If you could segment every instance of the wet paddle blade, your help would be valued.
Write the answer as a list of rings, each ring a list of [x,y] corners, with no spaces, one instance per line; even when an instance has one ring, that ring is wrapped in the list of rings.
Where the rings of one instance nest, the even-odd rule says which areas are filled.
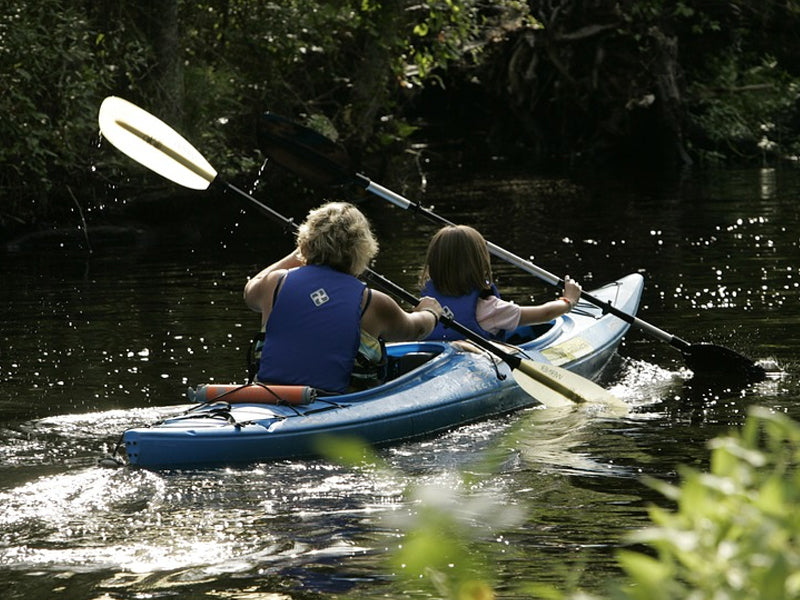
[[[767,374],[765,369],[742,355],[728,348],[709,343],[697,343],[689,345],[688,349],[683,350],[684,358],[687,365],[697,376],[717,376],[755,382],[764,380]]]
[[[267,111],[262,117],[259,128],[260,146],[266,155],[283,167],[316,185],[325,186],[344,184],[355,177],[350,157],[344,148],[325,136],[309,128]]]
[[[518,368],[513,371],[514,379],[525,389],[520,379],[525,382],[529,379],[544,385],[553,393],[569,402],[596,404],[603,404],[623,409],[627,412],[628,408],[624,402],[599,385],[582,376],[557,366],[528,360],[522,360]],[[522,376],[517,376],[520,371]]]
[[[571,398],[535,379],[519,369],[512,369],[512,376],[520,387],[529,395],[534,398],[547,408],[559,408],[568,407],[573,408],[577,405]]]
[[[101,104],[98,120],[102,136],[120,151],[149,169],[178,184],[191,189],[206,190],[218,173],[195,148],[179,134],[161,120],[135,105],[119,97],[109,96]]]

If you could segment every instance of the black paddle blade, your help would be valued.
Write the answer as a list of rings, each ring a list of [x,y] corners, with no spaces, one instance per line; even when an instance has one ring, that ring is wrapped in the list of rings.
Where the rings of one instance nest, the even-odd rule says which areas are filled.
[[[259,143],[265,154],[280,165],[315,185],[326,186],[342,185],[353,179],[354,175],[349,155],[344,148],[318,132],[274,113],[266,112],[259,123]]]
[[[744,356],[728,348],[708,343],[701,343],[697,344],[691,344],[689,348],[683,351],[686,363],[696,376],[704,376],[717,375],[742,381],[756,382],[764,380],[767,374],[765,369]]]

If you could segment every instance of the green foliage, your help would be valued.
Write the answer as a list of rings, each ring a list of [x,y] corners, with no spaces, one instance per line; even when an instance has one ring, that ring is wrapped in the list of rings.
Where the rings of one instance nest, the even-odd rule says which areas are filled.
[[[413,35],[409,41],[406,54],[409,58],[409,64],[404,66],[406,85],[420,85],[440,67],[446,67],[447,63],[461,61],[470,56],[474,59],[481,47],[473,44],[479,38],[481,21],[478,15],[478,5],[474,2],[454,0],[445,0],[436,4],[422,3],[413,10],[418,16],[412,30]],[[436,77],[437,84],[442,85],[441,79]]]
[[[246,119],[230,128],[230,137],[252,143],[253,122],[259,112],[267,109],[293,117],[324,114],[329,118],[343,141],[355,140],[360,144],[384,144],[404,139],[411,130],[396,117],[398,104],[410,93],[432,82],[442,83],[437,74],[453,63],[475,55],[481,46],[477,43],[484,20],[476,0],[446,0],[442,2],[378,2],[367,0],[343,0],[336,2],[309,0],[288,0],[278,3],[249,0],[220,1],[208,0],[202,3],[182,2],[181,13],[185,28],[187,69],[196,73],[187,79],[187,102],[202,102],[196,109],[210,118],[230,113],[229,103]],[[496,5],[495,11],[507,4],[519,11],[518,3],[507,0]],[[214,77],[216,70],[226,75]]]
[[[53,171],[66,165],[76,155],[84,154],[90,139],[75,136],[85,118],[80,113],[88,104],[92,85],[98,84],[91,65],[93,39],[90,34],[84,16],[78,11],[57,0],[43,0],[39,2],[20,1],[0,12],[0,90],[0,110],[4,116],[0,123],[0,162],[3,166],[0,184],[4,189],[21,194],[28,188],[37,189],[43,197],[50,189]],[[27,219],[33,212],[32,206],[20,214]],[[62,94],[66,101],[58,101]]]
[[[760,409],[753,409],[742,431],[713,440],[710,473],[684,469],[679,487],[655,481],[650,483],[678,505],[675,511],[654,507],[650,514],[655,527],[639,532],[631,540],[654,548],[655,556],[630,551],[620,552],[620,562],[633,584],[623,589],[623,597],[636,600],[711,599],[719,598],[748,600],[761,599],[780,600],[800,597],[800,515],[796,510],[800,497],[800,426],[783,415]]]
[[[795,124],[798,119],[800,76],[795,67],[798,57],[793,40],[798,23],[797,3],[789,2],[783,11],[772,5],[755,9],[752,3],[745,0],[722,3],[665,2],[661,0],[632,3],[629,14],[633,29],[642,33],[641,39],[646,39],[651,28],[657,28],[676,38],[679,44],[677,58],[684,78],[683,95],[688,144],[694,155],[703,160],[745,159],[796,158],[798,135]],[[648,44],[640,46],[646,56]],[[763,32],[769,32],[762,40]]]
[[[107,166],[116,159],[97,147],[96,112],[104,96],[113,93],[133,100],[171,124],[203,151],[224,176],[249,174],[262,163],[256,135],[259,116],[265,109],[326,126],[355,155],[403,146],[416,129],[406,110],[426,87],[459,89],[459,83],[484,81],[487,97],[495,90],[518,110],[500,114],[484,111],[493,128],[514,132],[498,141],[508,148],[516,136],[530,136],[554,155],[568,155],[587,143],[602,150],[643,138],[670,151],[684,143],[700,157],[739,155],[766,160],[800,154],[799,52],[794,41],[800,18],[797,2],[766,5],[757,11],[745,0],[704,4],[648,0],[611,6],[606,3],[451,0],[394,1],[364,0],[226,0],[76,3],[65,0],[6,0],[0,15],[0,108],[11,118],[3,119],[0,182],[5,196],[0,225],[8,218],[27,221],[48,217],[68,186],[87,189],[97,180],[96,157],[102,153],[101,176],[119,180]],[[158,31],[152,24],[172,6],[177,7],[178,31]],[[178,57],[164,57],[172,46],[162,38],[174,34]],[[496,60],[495,76],[482,66]],[[510,45],[494,43],[510,37]]]
[[[541,145],[550,156],[592,157],[592,161],[645,160],[664,166],[686,164],[697,158],[756,162],[798,158],[800,114],[796,88],[800,85],[800,47],[795,43],[799,22],[796,2],[755,5],[747,0],[697,3],[686,0],[646,0],[613,4],[605,3],[533,0],[530,11],[545,25],[545,34],[531,36],[537,43],[519,44],[507,64],[508,81],[502,80],[515,114],[509,128],[528,123],[528,130],[520,141],[535,148]]]
[[[794,117],[800,96],[800,79],[793,77],[780,67],[773,56],[768,55],[746,58],[734,52],[726,52],[709,60],[703,72],[704,76],[693,81],[688,90],[693,102],[689,108],[694,126],[705,132],[706,142],[696,148],[698,153],[719,152],[730,154],[757,156],[777,153],[786,156],[792,153],[786,130],[787,121]]]
[[[161,60],[152,25],[162,6],[127,3],[76,3],[63,0],[18,1],[0,12],[0,107],[8,117],[0,125],[2,138],[0,183],[9,198],[0,217],[29,220],[51,216],[51,198],[66,196],[63,184],[79,186],[89,183],[98,153],[96,115],[103,96],[114,93],[126,97],[167,120],[211,158],[218,169],[226,175],[252,171],[261,161],[254,127],[262,110],[272,110],[293,117],[326,118],[342,140],[353,139],[360,145],[394,143],[414,130],[395,116],[397,104],[411,89],[425,85],[437,70],[460,58],[478,33],[480,20],[475,0],[447,0],[443,2],[377,2],[369,0],[288,0],[276,3],[257,0],[178,0],[180,70],[180,82],[157,79]],[[182,89],[177,122],[158,112],[170,90]],[[104,177],[113,175],[104,167]]]
[[[4,191],[5,209],[0,212],[0,224],[4,215],[13,215],[16,220],[31,221],[51,213],[51,196],[64,195],[63,187],[83,185],[90,177],[93,152],[97,144],[97,119],[98,100],[118,76],[118,69],[143,62],[144,58],[133,43],[124,45],[128,63],[108,62],[112,54],[118,55],[122,48],[112,49],[116,39],[93,28],[86,13],[74,3],[61,0],[21,0],[0,13],[0,110],[6,117],[0,121],[0,137],[3,141],[0,151],[0,186]]]

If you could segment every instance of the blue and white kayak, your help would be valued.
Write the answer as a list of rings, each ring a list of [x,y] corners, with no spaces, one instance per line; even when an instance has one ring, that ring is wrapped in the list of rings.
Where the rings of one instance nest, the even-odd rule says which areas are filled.
[[[273,459],[319,456],[319,442],[327,436],[356,437],[371,445],[380,446],[431,435],[465,424],[537,405],[537,401],[516,384],[507,365],[483,350],[457,343],[437,342],[389,343],[389,381],[367,390],[335,396],[325,396],[301,390],[285,402],[272,403],[238,393],[209,398],[155,424],[124,431],[121,443],[130,465],[155,469],[212,467],[256,463]],[[582,301],[571,312],[544,326],[522,327],[509,336],[510,352],[517,352],[534,361],[555,365],[591,379],[597,377],[616,351],[630,324],[592,304]],[[591,292],[594,296],[630,315],[636,315],[645,282],[640,274],[631,274]],[[277,399],[283,392],[267,391]]]

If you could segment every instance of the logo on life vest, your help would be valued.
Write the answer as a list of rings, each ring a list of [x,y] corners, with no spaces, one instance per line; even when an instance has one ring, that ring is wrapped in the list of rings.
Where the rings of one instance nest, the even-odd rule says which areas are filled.
[[[317,307],[321,306],[330,300],[330,299],[326,291],[322,288],[310,293],[310,297],[315,305]]]

